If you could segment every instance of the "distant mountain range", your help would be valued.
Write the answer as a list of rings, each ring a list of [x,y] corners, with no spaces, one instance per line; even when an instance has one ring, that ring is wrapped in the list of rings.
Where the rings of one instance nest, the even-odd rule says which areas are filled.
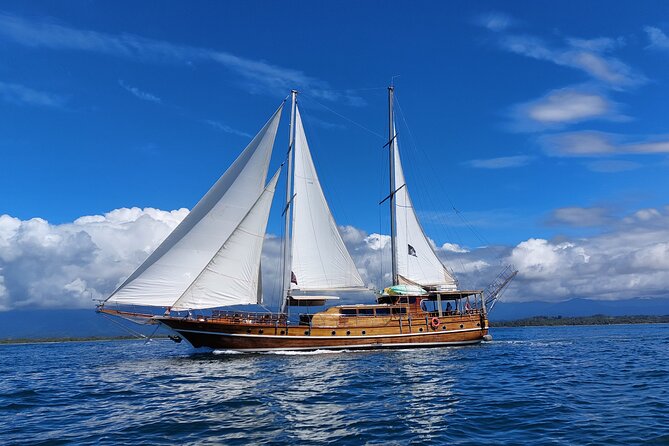
[[[570,316],[575,317],[601,314],[611,316],[638,315],[669,315],[669,298],[637,298],[625,300],[609,301],[582,299],[574,299],[557,303],[542,302],[508,303],[501,301],[496,305],[489,317],[493,321],[515,320],[535,316]]]
[[[123,336],[130,333],[117,324],[119,323],[143,334],[150,334],[156,328],[152,326],[141,326],[116,319],[114,323],[108,318],[95,313],[93,309],[80,309],[78,310],[23,310],[0,312],[0,339],[16,339]],[[613,301],[599,301],[583,299],[575,299],[558,303],[539,302],[511,303],[499,302],[490,316],[491,321],[504,321],[520,319],[535,316],[587,316],[599,314],[612,316],[635,315],[669,315],[669,299],[650,299],[638,298],[634,299]],[[160,334],[167,333],[161,329]]]

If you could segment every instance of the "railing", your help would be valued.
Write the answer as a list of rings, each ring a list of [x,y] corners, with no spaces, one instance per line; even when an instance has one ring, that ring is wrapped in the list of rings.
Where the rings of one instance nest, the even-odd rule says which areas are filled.
[[[222,321],[234,323],[253,324],[272,324],[277,323],[282,324],[286,324],[287,320],[287,315],[279,313],[255,312],[223,311],[213,310],[211,315],[197,314],[190,313],[187,318],[203,321]]]

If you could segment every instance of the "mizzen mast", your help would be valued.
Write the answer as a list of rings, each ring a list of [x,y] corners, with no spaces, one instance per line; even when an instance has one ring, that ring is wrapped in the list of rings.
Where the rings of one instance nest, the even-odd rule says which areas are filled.
[[[395,176],[395,142],[396,136],[394,124],[393,99],[394,99],[394,88],[391,84],[388,88],[389,120],[389,138],[388,142],[389,148],[389,165],[390,183],[389,188],[390,216],[391,242],[392,264],[392,286],[399,284],[397,266],[396,237],[396,216],[395,195],[396,191]]]
[[[284,209],[284,251],[283,266],[282,297],[280,311],[285,314],[291,286],[292,250],[292,245],[290,235],[292,214],[291,209],[291,204],[294,197],[292,189],[294,148],[295,138],[295,121],[298,90],[291,90],[291,114],[289,134],[289,140],[286,187],[286,205]]]

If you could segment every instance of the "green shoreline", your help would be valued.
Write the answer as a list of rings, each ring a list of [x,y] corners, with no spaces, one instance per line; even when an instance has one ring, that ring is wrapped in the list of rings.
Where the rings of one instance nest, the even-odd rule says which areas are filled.
[[[539,316],[507,321],[491,321],[491,327],[517,327],[540,326],[569,326],[616,325],[669,323],[669,315],[661,316],[646,316],[644,315],[620,316],[592,315],[594,316],[574,317],[553,316],[555,317]]]

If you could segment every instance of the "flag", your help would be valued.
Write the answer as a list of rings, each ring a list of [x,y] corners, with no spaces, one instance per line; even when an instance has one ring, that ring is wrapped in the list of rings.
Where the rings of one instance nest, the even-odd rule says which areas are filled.
[[[409,245],[408,246],[408,254],[412,256],[417,257],[416,251],[413,246]]]
[[[297,279],[294,273],[294,272],[291,271],[291,277],[290,282],[296,284],[294,285],[298,285]]]

